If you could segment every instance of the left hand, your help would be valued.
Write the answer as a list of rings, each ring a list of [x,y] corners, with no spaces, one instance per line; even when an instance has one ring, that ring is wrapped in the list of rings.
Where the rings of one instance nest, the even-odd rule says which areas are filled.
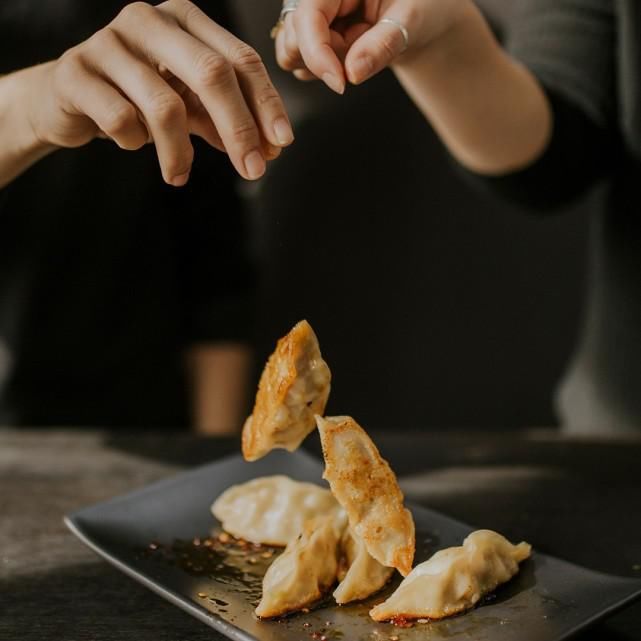
[[[347,81],[357,85],[391,65],[400,64],[433,43],[458,22],[471,0],[301,0],[296,9],[286,14],[284,24],[279,28],[275,43],[277,60],[280,66],[302,80],[321,79],[333,90],[342,94]],[[402,30],[394,22],[399,23],[407,29],[410,38],[407,43]],[[393,22],[380,22],[387,19]]]

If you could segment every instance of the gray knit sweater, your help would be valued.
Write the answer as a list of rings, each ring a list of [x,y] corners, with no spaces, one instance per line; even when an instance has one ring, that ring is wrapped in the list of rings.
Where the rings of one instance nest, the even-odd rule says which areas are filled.
[[[595,221],[591,250],[591,278],[586,317],[579,345],[559,392],[558,405],[564,426],[569,432],[622,432],[641,431],[641,0],[516,0],[520,5],[508,39],[509,50],[539,78],[555,104],[555,130],[549,151],[530,169],[506,178],[512,194],[520,192],[524,201],[535,188],[544,194],[545,208],[568,197],[568,184],[575,195],[600,179],[607,182],[607,198]],[[505,186],[501,179],[487,183],[501,192]],[[571,108],[559,109],[559,102]]]

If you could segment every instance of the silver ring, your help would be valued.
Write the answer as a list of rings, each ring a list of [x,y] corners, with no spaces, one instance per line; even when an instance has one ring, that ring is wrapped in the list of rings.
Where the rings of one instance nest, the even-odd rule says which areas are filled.
[[[284,3],[279,16],[279,21],[283,22],[288,13],[294,12],[297,8],[301,0],[286,0],[286,2]]]
[[[402,51],[403,53],[409,46],[410,42],[409,33],[407,29],[403,24],[396,20],[391,18],[384,18],[379,21],[379,24],[389,24],[394,26],[398,28],[401,32],[404,39],[404,47]]]

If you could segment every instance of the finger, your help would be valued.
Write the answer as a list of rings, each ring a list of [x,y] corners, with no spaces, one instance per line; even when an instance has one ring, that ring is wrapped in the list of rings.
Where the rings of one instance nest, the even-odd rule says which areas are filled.
[[[293,14],[294,24],[302,57],[307,68],[331,89],[340,94],[344,93],[345,87],[345,77],[342,64],[331,45],[330,25],[336,17],[341,5],[341,0],[311,0],[301,3]]]
[[[404,51],[406,44],[402,31],[393,24],[379,22],[373,26],[354,42],[346,57],[345,64],[346,73],[349,81],[354,84],[362,83],[389,65]]]
[[[256,120],[260,127],[262,136],[275,146],[286,146],[293,142],[294,136],[283,102],[271,81],[261,58],[252,48],[225,29],[211,20],[207,15],[187,0],[173,0],[174,14],[182,28],[213,49],[222,53],[233,66],[241,89]]]
[[[187,114],[189,131],[203,139],[211,146],[225,153],[227,153],[221,138],[207,111],[197,95],[187,89],[183,95],[183,99],[187,107]]]
[[[274,160],[279,157],[283,150],[283,148],[272,145],[267,141],[263,139],[263,152],[267,160],[270,161]]]
[[[177,186],[182,186],[187,183],[193,160],[193,149],[189,137],[186,107],[182,99],[160,75],[147,64],[137,58],[123,46],[122,41],[111,29],[107,28],[99,32],[88,41],[88,49],[92,66],[125,94],[141,113],[152,136],[165,182]]]
[[[128,150],[139,149],[146,144],[149,137],[148,131],[139,118],[136,108],[112,86],[103,79],[88,70],[80,58],[74,54],[73,56],[67,55],[63,70],[64,76],[61,81],[66,93],[64,100],[70,113],[86,116],[96,124],[97,129],[123,149]]]
[[[281,28],[276,38],[275,45],[276,58],[277,62],[281,68],[287,71],[292,71],[298,68],[305,67],[297,45],[295,31],[293,25],[293,21],[288,13],[285,24]]]
[[[162,64],[181,80],[200,98],[219,134],[234,166],[241,176],[252,181],[265,173],[266,165],[261,149],[260,132],[242,93],[232,66],[222,55],[177,26],[149,5],[136,3],[126,7],[112,25],[128,43],[156,64]]]
[[[307,82],[310,81],[317,80],[316,76],[310,72],[306,69],[297,69],[293,71],[293,74],[298,80]]]

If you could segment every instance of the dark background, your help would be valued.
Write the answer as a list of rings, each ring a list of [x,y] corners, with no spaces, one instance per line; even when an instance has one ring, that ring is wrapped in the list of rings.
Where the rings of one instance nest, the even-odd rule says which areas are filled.
[[[268,31],[278,13],[279,0],[241,0],[234,4],[242,34],[259,49],[284,95],[295,122],[296,142],[270,169],[266,179],[246,193],[255,206],[256,253],[262,272],[257,341],[258,363],[262,364],[275,343],[296,321],[306,317],[315,328],[335,378],[328,413],[350,413],[370,429],[449,427],[503,428],[555,424],[554,391],[575,345],[585,285],[585,252],[592,202],[578,203],[571,210],[540,217],[490,199],[467,185],[435,136],[389,72],[339,98],[319,84],[299,83],[275,67]],[[508,25],[513,3],[501,0],[480,3],[500,32]]]

